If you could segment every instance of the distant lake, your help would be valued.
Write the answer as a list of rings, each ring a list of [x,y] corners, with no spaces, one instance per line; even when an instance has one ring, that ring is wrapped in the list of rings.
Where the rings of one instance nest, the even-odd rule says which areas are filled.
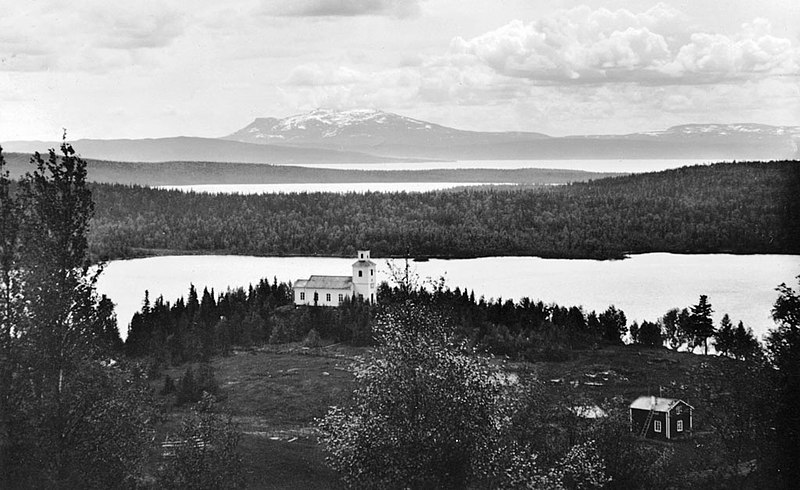
[[[475,169],[479,168],[496,169],[509,169],[532,168],[568,170],[579,170],[601,172],[637,173],[658,171],[692,165],[708,164],[717,162],[706,159],[637,159],[633,160],[619,159],[595,159],[593,160],[468,160],[448,162],[418,162],[404,163],[400,162],[384,163],[337,163],[303,164],[297,166],[332,169],[371,170],[420,170],[443,169]]]
[[[217,194],[221,193],[238,194],[265,194],[313,192],[343,193],[390,192],[425,192],[465,186],[492,185],[505,185],[500,184],[437,182],[401,182],[391,183],[377,182],[373,183],[367,182],[359,183],[308,183],[286,184],[210,184],[188,185],[167,185],[157,186],[157,188]]]
[[[800,275],[800,256],[774,255],[733,255],[721,254],[691,255],[652,253],[615,261],[548,259],[532,257],[497,257],[451,260],[433,260],[411,264],[422,278],[444,276],[449,287],[473,290],[476,297],[518,299],[524,297],[565,306],[582,305],[586,311],[602,311],[612,304],[624,311],[629,321],[655,320],[672,307],[687,307],[696,303],[700,294],[706,294],[714,310],[714,320],[717,325],[726,312],[736,324],[740,319],[760,336],[774,326],[769,313],[777,296],[774,287],[783,282],[796,287],[795,277]],[[202,292],[203,287],[213,288],[217,294],[230,287],[246,286],[263,278],[289,283],[313,274],[332,275],[349,275],[353,258],[215,256],[167,256],[110,262],[98,282],[98,291],[107,295],[117,304],[118,319],[123,336],[133,314],[140,308],[145,290],[149,290],[151,301],[162,294],[169,303],[187,294],[190,282]],[[378,266],[379,280],[387,280],[386,260],[374,259]]]

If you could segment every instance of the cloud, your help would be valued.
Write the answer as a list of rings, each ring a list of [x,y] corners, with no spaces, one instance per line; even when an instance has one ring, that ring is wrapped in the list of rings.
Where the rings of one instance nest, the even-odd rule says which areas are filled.
[[[265,6],[265,12],[272,15],[285,16],[332,17],[343,17],[367,15],[374,15],[389,16],[397,18],[404,18],[417,16],[420,12],[419,0],[280,0],[267,2]]]
[[[559,11],[548,17],[527,23],[517,20],[497,29],[470,39],[458,37],[452,41],[448,52],[441,57],[440,63],[485,65],[505,76],[552,84],[622,82],[663,83],[667,84],[696,83],[777,75],[800,75],[800,50],[789,39],[772,36],[768,21],[761,20],[745,25],[740,33],[729,35],[689,31],[688,24],[679,12],[661,4],[645,12],[636,14],[625,9],[613,11],[601,8],[593,11],[585,7]]]
[[[0,71],[43,71],[47,70],[103,72],[112,69],[127,66],[132,62],[144,59],[141,51],[168,46],[183,35],[191,17],[191,12],[180,12],[162,3],[148,0],[129,4],[91,0],[70,4],[49,0],[27,4],[24,8],[7,8],[0,20]]]

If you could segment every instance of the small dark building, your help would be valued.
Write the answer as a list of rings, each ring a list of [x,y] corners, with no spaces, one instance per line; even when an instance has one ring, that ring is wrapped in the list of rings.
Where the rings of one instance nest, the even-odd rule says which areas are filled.
[[[692,413],[694,408],[682,400],[649,396],[643,396],[636,399],[630,406],[630,417],[631,431],[643,437],[664,440],[673,440],[688,436],[692,430]]]

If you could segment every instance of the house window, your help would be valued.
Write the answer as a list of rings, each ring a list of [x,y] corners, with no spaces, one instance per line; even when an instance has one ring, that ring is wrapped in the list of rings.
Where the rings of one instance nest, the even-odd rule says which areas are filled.
[[[662,425],[661,421],[656,420],[654,423],[654,431],[660,433],[662,430]]]
[[[374,270],[372,269],[370,269],[370,275],[373,276],[374,274]]]
[[[338,296],[338,300],[340,304],[343,300],[343,294],[339,294]]]
[[[326,301],[329,302],[331,301],[331,295],[332,294],[328,293],[326,295]]]
[[[682,420],[678,420],[677,423],[677,432],[682,432],[683,430],[683,422]]]
[[[305,300],[305,293],[303,292],[298,293],[300,294],[300,299],[301,301]]]
[[[361,277],[363,276],[363,271],[359,270],[358,272],[358,276]]]

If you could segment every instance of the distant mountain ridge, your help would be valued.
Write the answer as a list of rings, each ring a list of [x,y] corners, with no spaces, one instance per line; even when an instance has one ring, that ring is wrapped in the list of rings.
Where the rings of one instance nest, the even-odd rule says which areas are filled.
[[[375,150],[380,154],[387,148],[399,146],[446,148],[467,145],[507,143],[550,138],[546,135],[537,133],[504,132],[500,133],[465,131],[378,110],[362,110],[340,111],[318,109],[313,111],[280,119],[274,118],[257,118],[252,123],[223,139],[252,143],[262,143],[321,148],[367,152]]]
[[[212,138],[186,137],[148,139],[117,139],[111,140],[83,139],[70,142],[82,157],[102,160],[132,162],[156,162],[179,161],[204,162],[267,163],[300,165],[304,163],[369,163],[398,161],[398,159],[364,154],[352,151],[345,151],[312,147],[285,146],[249,143]],[[22,141],[0,142],[5,151],[23,153],[44,152],[49,148],[59,147],[60,142]]]
[[[689,158],[730,159],[770,159],[797,158],[800,139],[800,126],[774,126],[747,123],[727,124],[690,124],[671,127],[665,130],[619,135],[580,135],[557,137],[531,132],[482,132],[461,130],[377,110],[338,111],[318,109],[313,111],[284,118],[260,118],[223,139],[243,142],[356,151],[394,158],[449,159],[459,160],[502,159]]]
[[[221,138],[180,137],[147,139],[79,140],[73,143],[80,155],[92,159],[134,162],[164,162],[168,161],[257,163],[301,165],[305,163],[376,163],[397,161],[616,159],[767,160],[800,159],[800,126],[775,126],[747,123],[721,124],[689,124],[670,127],[666,130],[616,135],[579,135],[555,137],[533,132],[485,132],[461,130],[378,110],[359,110],[341,111],[318,109],[307,113],[282,118],[268,117],[258,118],[238,131]],[[6,151],[30,153],[57,146],[59,142],[12,141],[0,143]]]

